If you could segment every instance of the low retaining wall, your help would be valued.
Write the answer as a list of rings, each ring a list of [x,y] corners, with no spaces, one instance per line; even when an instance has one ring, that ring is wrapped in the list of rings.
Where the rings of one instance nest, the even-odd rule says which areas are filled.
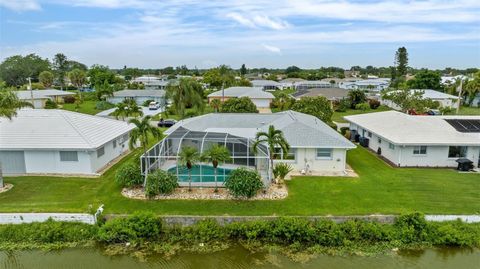
[[[93,215],[87,214],[78,214],[74,213],[70,214],[66,213],[0,213],[0,224],[17,224],[37,222],[45,222],[50,218],[56,221],[69,222],[80,222],[88,224],[95,224],[95,220]]]

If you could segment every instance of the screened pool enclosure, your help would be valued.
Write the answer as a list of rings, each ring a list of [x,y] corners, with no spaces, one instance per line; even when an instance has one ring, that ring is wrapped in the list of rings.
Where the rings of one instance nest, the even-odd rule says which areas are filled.
[[[188,186],[189,177],[187,168],[178,162],[179,154],[183,147],[194,147],[201,154],[214,145],[221,145],[226,147],[230,153],[230,159],[228,162],[219,164],[217,171],[217,178],[218,186],[222,186],[231,171],[240,167],[244,167],[258,171],[267,187],[269,183],[269,155],[268,148],[264,145],[259,145],[255,154],[253,148],[254,140],[247,138],[231,135],[227,133],[211,132],[203,132],[191,131],[182,127],[180,127],[173,132],[147,151],[141,158],[141,164],[142,174],[145,176],[154,171],[160,169],[171,172],[177,176],[180,186]],[[210,187],[215,185],[214,169],[211,163],[205,163],[201,162],[194,166],[191,171],[192,181],[192,186],[201,187]]]

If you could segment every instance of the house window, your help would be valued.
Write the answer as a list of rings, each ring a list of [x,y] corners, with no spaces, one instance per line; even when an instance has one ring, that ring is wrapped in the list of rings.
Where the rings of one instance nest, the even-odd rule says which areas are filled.
[[[381,144],[382,141],[379,137],[378,140],[378,144]]]
[[[367,133],[367,134],[370,139],[372,137],[372,133],[370,132]]]
[[[113,145],[113,148],[116,148],[117,147],[117,143],[116,140],[114,140],[112,141]]]
[[[389,143],[389,149],[395,150],[393,149],[395,149],[395,145],[391,143]]]
[[[466,157],[467,153],[467,146],[450,146],[449,149],[448,157],[451,158],[462,158]]]
[[[103,145],[102,147],[98,148],[97,151],[97,158],[98,158],[104,155],[105,153],[105,149]]]
[[[331,148],[318,148],[316,151],[316,158],[319,159],[332,159],[333,151]]]
[[[426,155],[427,151],[427,147],[425,146],[415,146],[413,150],[413,154],[416,155]]]
[[[78,153],[75,151],[60,151],[60,161],[63,162],[78,162]]]

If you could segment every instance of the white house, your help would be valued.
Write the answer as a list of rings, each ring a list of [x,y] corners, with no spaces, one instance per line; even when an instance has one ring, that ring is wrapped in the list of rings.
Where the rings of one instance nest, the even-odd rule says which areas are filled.
[[[480,93],[478,93],[473,100],[471,104],[472,107],[476,107],[480,108]]]
[[[329,88],[333,86],[330,83],[330,82],[318,80],[319,81],[300,81],[295,83],[295,90],[299,91],[300,90],[305,90],[315,88]]]
[[[430,99],[434,101],[437,101],[440,105],[440,107],[446,107],[450,108],[455,109],[458,107],[458,97],[453,95],[448,94],[434,90],[428,89],[413,89],[411,90],[412,94],[416,92],[422,92],[422,98],[426,99]],[[400,110],[400,107],[392,101],[391,100],[381,99],[381,103],[394,109],[399,110]]]
[[[116,104],[120,103],[126,100],[135,100],[138,105],[142,105],[146,100],[152,100],[160,103],[161,104],[165,104],[165,91],[161,90],[152,90],[147,89],[143,90],[124,90],[118,91],[113,93],[113,96],[107,98],[107,101],[111,103]]]
[[[125,122],[62,110],[26,109],[18,110],[18,115],[11,120],[4,118],[0,118],[0,161],[5,175],[42,174],[79,174],[94,175],[111,162],[128,150],[129,132],[133,129],[132,125]]]
[[[185,146],[195,147],[200,153],[216,144],[223,145],[229,149],[231,156],[231,160],[221,166],[220,174],[224,174],[224,170],[246,167],[257,170],[268,183],[269,156],[276,155],[275,162],[283,162],[291,164],[295,173],[305,172],[306,174],[315,173],[329,175],[345,175],[346,167],[346,151],[356,146],[332,128],[314,116],[292,111],[286,111],[272,114],[244,113],[213,113],[183,120],[179,122],[165,132],[167,137],[147,152],[144,158],[148,158],[147,167],[142,168],[145,174],[159,168],[171,171],[179,176],[179,180],[184,183],[188,180],[186,175],[182,175],[182,169],[176,166],[175,161],[178,157],[178,152]],[[284,152],[278,147],[274,152],[269,152],[267,145],[262,143],[257,151],[253,150],[256,134],[260,132],[267,132],[271,125],[282,132],[290,147],[289,153]],[[207,185],[212,182],[212,168],[205,163],[194,172],[194,185]]]
[[[282,84],[276,81],[270,80],[252,80],[251,82],[253,87],[260,87],[265,91],[273,91],[283,89],[283,88]]]
[[[364,145],[376,152],[380,149],[381,155],[395,165],[401,167],[453,167],[457,166],[456,160],[460,158],[466,158],[470,160],[478,167],[480,150],[480,116],[417,116],[409,115],[396,111],[382,112],[348,116],[343,117],[350,123],[352,135],[358,134],[362,139]]]
[[[260,87],[229,87],[223,90],[225,91],[220,90],[212,93],[207,96],[209,104],[213,99],[218,99],[221,101],[225,101],[231,98],[249,97],[252,101],[259,109],[265,108],[269,108],[271,102],[274,98],[273,94],[266,92]]]
[[[390,81],[389,79],[385,78],[377,78],[375,79],[371,79],[352,81],[343,81],[338,83],[338,87],[351,90],[361,90],[378,92],[383,90],[389,87]]]
[[[285,79],[279,81],[279,82],[282,86],[282,88],[295,88],[295,84],[298,83],[305,81],[305,79],[299,78],[287,78]]]
[[[15,91],[19,99],[25,101],[32,103],[32,99],[34,108],[44,108],[47,100],[53,101],[57,103],[63,103],[63,98],[66,96],[74,96],[75,93],[53,89],[48,89],[44,90],[35,90]]]

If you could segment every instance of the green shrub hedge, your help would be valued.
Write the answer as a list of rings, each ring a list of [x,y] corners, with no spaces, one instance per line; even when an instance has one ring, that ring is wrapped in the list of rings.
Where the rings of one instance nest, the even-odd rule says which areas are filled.
[[[106,222],[98,231],[98,235],[97,237],[100,242],[112,244],[113,243],[127,243],[125,242],[142,243],[148,241],[154,242],[160,238],[162,227],[162,223],[160,219],[152,213],[146,212],[142,212],[140,213],[136,213],[129,217],[125,218],[117,218]]]
[[[243,168],[238,168],[232,171],[229,176],[225,182],[225,187],[231,192],[233,196],[238,197],[243,197],[250,198],[256,195],[257,192],[263,187],[263,183],[260,176],[257,171],[248,169],[241,167]]]
[[[145,188],[145,192],[148,197],[153,197],[159,194],[169,194],[173,192],[178,186],[178,178],[174,174],[158,169],[152,173],[147,176],[147,180]]]
[[[115,181],[119,186],[124,187],[128,187],[128,188],[141,185],[143,184],[143,177],[140,170],[139,164],[131,162],[128,162],[121,166],[116,172],[115,177]]]

